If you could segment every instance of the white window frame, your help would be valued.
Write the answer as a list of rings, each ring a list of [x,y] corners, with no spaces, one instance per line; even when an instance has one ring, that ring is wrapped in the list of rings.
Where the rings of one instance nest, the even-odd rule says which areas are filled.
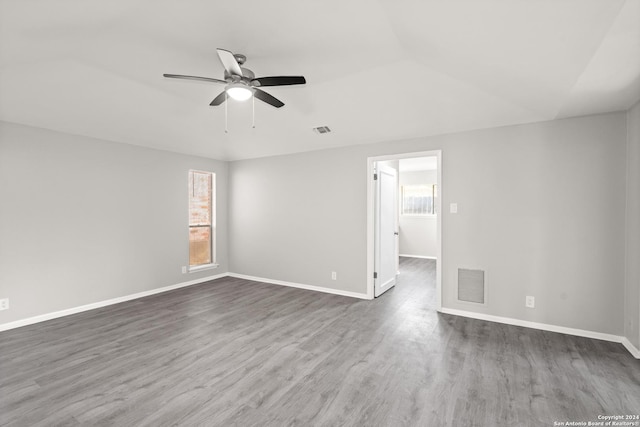
[[[189,243],[189,233],[192,226],[189,224],[190,220],[190,206],[191,196],[189,193],[187,205],[188,212],[187,235],[187,264],[187,268],[189,273],[217,268],[220,265],[216,263],[217,253],[217,243],[216,212],[217,208],[216,189],[216,174],[213,172],[192,169],[188,171],[187,188],[188,190],[190,184],[189,180],[193,179],[193,173],[207,174],[211,175],[211,197],[209,209],[210,209],[210,225],[211,263],[196,265],[190,265],[191,257]]]

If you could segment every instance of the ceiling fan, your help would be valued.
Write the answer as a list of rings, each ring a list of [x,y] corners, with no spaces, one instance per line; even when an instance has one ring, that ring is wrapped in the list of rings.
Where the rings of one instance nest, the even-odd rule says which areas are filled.
[[[224,68],[224,80],[206,77],[171,74],[162,74],[167,78],[172,78],[202,81],[225,84],[226,86],[223,92],[216,96],[210,104],[212,106],[216,106],[220,105],[226,101],[227,97],[240,101],[247,100],[253,96],[258,99],[277,108],[284,106],[283,102],[260,89],[262,87],[306,84],[306,79],[302,76],[280,76],[262,77],[256,78],[254,73],[249,69],[242,67],[246,60],[246,56],[241,54],[234,54],[230,51],[218,48],[217,51],[219,58]]]

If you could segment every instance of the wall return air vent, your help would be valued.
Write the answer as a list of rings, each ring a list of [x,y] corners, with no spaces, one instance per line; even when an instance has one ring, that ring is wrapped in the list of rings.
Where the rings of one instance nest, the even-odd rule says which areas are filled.
[[[458,300],[460,301],[471,302],[481,304],[485,304],[485,282],[484,271],[480,270],[465,269],[459,268],[458,271]]]
[[[330,133],[331,131],[331,129],[327,126],[321,126],[313,128],[313,131],[319,134],[323,134]]]

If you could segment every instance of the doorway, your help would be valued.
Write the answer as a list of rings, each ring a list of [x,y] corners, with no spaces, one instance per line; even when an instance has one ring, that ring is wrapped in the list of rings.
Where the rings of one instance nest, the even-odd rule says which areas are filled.
[[[441,282],[442,256],[441,244],[442,226],[441,211],[442,189],[442,155],[441,150],[426,151],[373,157],[367,159],[367,288],[367,295],[371,300],[395,285],[395,276],[398,272],[399,261],[400,231],[398,221],[401,210],[424,216],[435,226],[435,242],[431,242],[430,255],[425,255],[424,258],[435,258],[436,274],[436,296],[435,307],[439,312],[442,306],[442,286]],[[393,197],[387,195],[392,192],[388,189],[392,174],[388,170],[388,166],[395,166],[397,183],[400,161],[409,164],[419,164],[418,158],[428,158],[435,163],[435,171],[431,173],[432,179],[425,183],[419,188],[406,188],[407,193],[413,191],[405,201],[420,200],[415,206],[402,206],[400,187],[395,183],[396,192]],[[384,184],[379,173],[380,169],[385,169]],[[389,272],[391,265],[395,266],[392,281]],[[387,186],[386,197],[383,187]],[[394,205],[385,207],[386,202]],[[431,189],[430,198],[427,192]],[[393,238],[387,235],[390,231]],[[395,211],[395,216],[389,214]],[[416,190],[421,194],[415,194]]]

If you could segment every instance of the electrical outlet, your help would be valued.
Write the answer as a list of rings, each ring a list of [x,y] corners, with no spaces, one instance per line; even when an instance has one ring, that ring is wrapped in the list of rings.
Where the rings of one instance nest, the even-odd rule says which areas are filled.
[[[450,213],[458,213],[458,204],[456,203],[451,203],[450,206]]]
[[[332,281],[333,280],[337,280],[337,272],[333,271],[331,274]]]
[[[9,299],[0,299],[0,310],[5,310],[9,309]]]
[[[526,296],[525,303],[526,307],[529,308],[535,308],[535,300],[534,296]]]
[[[187,273],[187,268],[186,266],[182,266],[182,269],[181,270],[183,274]]]

